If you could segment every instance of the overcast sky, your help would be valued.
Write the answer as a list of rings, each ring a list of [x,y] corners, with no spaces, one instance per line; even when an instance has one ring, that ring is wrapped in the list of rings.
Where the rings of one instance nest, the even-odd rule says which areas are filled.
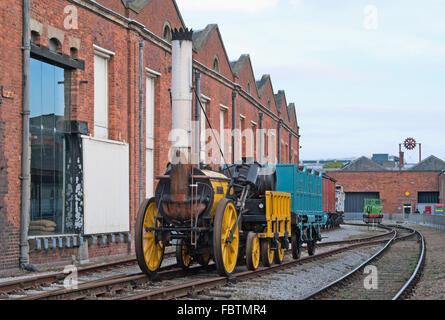
[[[433,154],[445,160],[445,2],[441,0],[376,0],[372,1],[349,0],[177,0],[186,25],[196,30],[204,28],[207,24],[218,23],[230,60],[236,60],[243,53],[250,53],[256,78],[260,79],[262,74],[270,74],[275,91],[285,89],[288,102],[295,102],[301,137],[301,159],[370,156],[374,153],[389,153],[397,156],[399,143],[409,136],[422,143],[423,158]],[[417,162],[418,154],[417,150],[405,153],[407,162]]]

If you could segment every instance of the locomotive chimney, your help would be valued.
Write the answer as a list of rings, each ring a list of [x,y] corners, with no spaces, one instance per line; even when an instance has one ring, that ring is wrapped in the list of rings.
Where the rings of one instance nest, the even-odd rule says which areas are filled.
[[[192,101],[193,95],[192,88],[193,84],[192,75],[192,39],[193,31],[181,28],[179,31],[175,29],[172,33],[172,84],[171,88],[172,104],[172,163],[190,164],[191,160],[191,133]]]
[[[192,104],[193,93],[192,67],[193,62],[192,49],[192,40],[193,30],[181,29],[179,30],[175,29],[172,33],[172,84],[171,88],[172,106],[172,127],[171,138],[172,142],[171,155],[171,163],[172,163],[170,175],[171,180],[170,199],[169,215],[185,219],[190,216],[189,203],[189,180],[192,170],[191,160]]]

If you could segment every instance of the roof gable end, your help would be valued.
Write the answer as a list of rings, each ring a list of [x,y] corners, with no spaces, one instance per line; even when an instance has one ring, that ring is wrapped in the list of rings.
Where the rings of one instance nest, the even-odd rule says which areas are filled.
[[[366,157],[363,156],[359,158],[348,164],[340,170],[343,171],[387,171],[385,168],[376,163],[370,159]]]
[[[442,160],[438,158],[433,155],[431,155],[416,165],[409,169],[411,171],[440,171],[445,170],[445,161]]]

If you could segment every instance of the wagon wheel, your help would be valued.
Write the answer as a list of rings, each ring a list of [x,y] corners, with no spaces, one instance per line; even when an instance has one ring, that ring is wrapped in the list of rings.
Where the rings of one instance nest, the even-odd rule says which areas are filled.
[[[292,232],[291,239],[292,253],[293,259],[299,259],[301,256],[302,247],[302,243],[300,239],[300,233],[297,228],[293,233]]]
[[[143,272],[150,276],[155,274],[161,265],[164,255],[164,244],[156,238],[155,231],[147,231],[147,229],[155,226],[155,219],[157,212],[157,206],[154,198],[144,200],[139,209],[136,222],[135,231],[135,246],[136,256],[139,266]],[[160,227],[162,224],[158,221],[156,226]]]
[[[249,232],[247,237],[246,244],[246,264],[249,270],[254,270],[258,268],[260,261],[260,242],[258,237],[256,233],[252,232]]]
[[[238,225],[234,233],[234,231],[237,219],[237,214],[236,209],[232,201],[224,197],[219,203],[216,212],[214,221],[213,234],[214,258],[218,273],[223,276],[227,276],[232,273],[236,266],[239,248],[239,230]],[[233,232],[233,236],[231,236],[232,232]]]
[[[261,255],[263,266],[268,267],[269,267],[272,265],[274,258],[274,253],[275,253],[270,247],[270,239],[262,239],[261,244]]]
[[[314,239],[311,240],[308,240],[307,244],[307,247],[308,253],[311,257],[312,256],[315,254],[316,246],[316,240]],[[310,233],[309,229],[308,228],[307,233],[308,239],[309,239]]]
[[[210,260],[210,254],[208,253],[203,253],[205,254],[200,254],[197,258],[198,263],[202,266],[207,266],[209,264]]]
[[[191,259],[190,252],[189,248],[186,243],[187,242],[182,239],[181,238],[178,242],[176,249],[176,258],[178,266],[185,270],[189,268],[191,263]]]
[[[274,260],[276,264],[281,264],[284,258],[285,251],[282,245],[281,240],[280,238],[278,241],[278,246],[277,251],[276,251],[274,256]]]

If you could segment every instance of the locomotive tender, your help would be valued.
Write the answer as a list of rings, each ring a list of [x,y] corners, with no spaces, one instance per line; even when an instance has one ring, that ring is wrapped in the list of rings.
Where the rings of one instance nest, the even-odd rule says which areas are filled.
[[[223,166],[220,172],[204,169],[192,163],[191,138],[192,95],[193,91],[192,74],[192,31],[179,29],[173,32],[172,51],[172,131],[176,131],[182,138],[172,141],[171,160],[164,175],[157,177],[159,181],[153,198],[143,201],[139,209],[136,222],[135,246],[137,261],[142,271],[149,275],[154,275],[162,264],[165,247],[175,245],[177,263],[186,270],[194,261],[206,266],[212,258],[219,274],[226,276],[233,272],[239,261],[244,261],[250,270],[256,269],[261,261],[264,266],[283,262],[284,252],[292,243],[292,254],[295,259],[300,258],[302,243],[307,243],[309,255],[314,255],[317,240],[321,240],[320,228],[326,223],[327,217],[322,210],[322,175],[306,169],[300,170],[296,164],[284,164],[264,166],[256,162],[248,163],[245,158],[241,163]]]

